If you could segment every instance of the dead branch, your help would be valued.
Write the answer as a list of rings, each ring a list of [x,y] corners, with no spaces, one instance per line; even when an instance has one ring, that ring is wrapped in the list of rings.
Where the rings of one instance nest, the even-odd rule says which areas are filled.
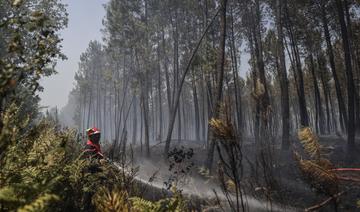
[[[330,171],[360,171],[360,168],[335,168],[337,169],[333,169]]]
[[[342,177],[338,176],[337,178],[340,180],[348,181],[355,182],[360,182],[360,179],[359,178],[347,177]]]
[[[325,206],[326,205],[333,200],[337,200],[337,198],[344,194],[347,191],[344,191],[340,192],[331,197],[320,203],[305,209],[305,212],[313,211]]]

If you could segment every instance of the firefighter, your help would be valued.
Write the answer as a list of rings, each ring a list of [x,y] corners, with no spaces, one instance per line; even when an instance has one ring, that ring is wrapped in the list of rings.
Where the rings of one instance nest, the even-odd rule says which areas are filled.
[[[104,159],[104,155],[102,154],[99,142],[100,140],[100,131],[99,129],[94,127],[86,130],[88,136],[88,140],[85,146],[84,155],[84,157],[88,158],[103,159]]]

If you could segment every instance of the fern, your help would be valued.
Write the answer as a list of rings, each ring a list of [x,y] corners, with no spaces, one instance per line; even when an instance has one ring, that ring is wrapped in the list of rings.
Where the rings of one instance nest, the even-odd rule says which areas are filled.
[[[322,156],[321,151],[321,146],[318,138],[308,126],[299,130],[298,137],[302,144],[304,148],[306,153],[310,156],[311,160],[305,160],[296,152],[294,152],[294,156],[306,181],[319,192],[324,193],[328,195],[335,195],[338,191],[338,177],[333,170],[334,166],[330,161]]]
[[[324,182],[330,185],[332,184],[336,184],[337,182],[337,177],[333,171],[326,169],[320,165],[319,166],[316,162],[309,160],[300,160],[300,162],[299,162],[301,170],[307,175],[315,181],[320,182]]]
[[[132,209],[136,211],[143,212],[155,212],[159,208],[158,204],[152,202],[147,200],[145,200],[139,197],[131,197],[130,200],[132,205]]]
[[[3,113],[4,123],[3,129],[0,133],[0,148],[7,151],[1,152],[0,187],[0,210],[13,211],[54,211],[60,208],[72,211],[80,211],[93,206],[99,211],[149,211],[178,212],[186,211],[186,203],[180,193],[175,191],[173,197],[162,199],[156,202],[152,202],[136,197],[131,198],[127,191],[137,191],[132,186],[131,176],[123,176],[118,169],[110,164],[101,164],[96,160],[81,159],[80,148],[73,130],[58,131],[52,121],[43,120],[31,128],[27,126],[28,118],[20,116],[17,106],[15,104]],[[103,188],[98,192],[94,194],[94,188]],[[85,200],[87,196],[92,200],[92,204]]]
[[[215,137],[221,139],[229,141],[233,141],[237,140],[235,138],[236,136],[231,123],[227,121],[226,122],[220,119],[218,119],[212,118],[209,123],[210,126],[213,132]]]
[[[265,86],[262,84],[260,79],[259,78],[256,80],[255,87],[253,93],[253,97],[256,99],[258,99],[265,94]]]
[[[130,210],[130,206],[128,200],[128,195],[126,191],[122,191],[116,190],[110,191],[103,187],[103,188],[99,189],[99,192],[97,192],[92,201],[95,206],[97,211],[106,212],[117,212],[115,211],[129,212]]]
[[[319,141],[318,138],[309,127],[305,127],[301,129],[300,129],[298,133],[298,137],[305,149],[306,153],[310,155],[310,157],[316,160],[320,160],[321,156],[321,146],[318,141]]]
[[[0,204],[10,204],[19,202],[19,199],[18,199],[15,191],[13,187],[7,186],[0,189]]]
[[[19,212],[33,212],[46,211],[47,206],[52,202],[55,201],[59,201],[59,197],[57,195],[49,194],[44,194],[40,196],[34,201],[29,204],[28,204],[17,210]]]
[[[134,197],[130,198],[132,209],[137,212],[181,212],[188,211],[186,205],[186,203],[183,198],[180,192],[179,191],[175,191],[173,197],[169,198],[162,199],[156,202],[152,202],[138,197]]]

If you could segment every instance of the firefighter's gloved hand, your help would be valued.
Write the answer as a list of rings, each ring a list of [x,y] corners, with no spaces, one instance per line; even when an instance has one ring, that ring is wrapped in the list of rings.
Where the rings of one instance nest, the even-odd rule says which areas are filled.
[[[99,163],[102,165],[104,165],[108,162],[104,159],[100,159]]]

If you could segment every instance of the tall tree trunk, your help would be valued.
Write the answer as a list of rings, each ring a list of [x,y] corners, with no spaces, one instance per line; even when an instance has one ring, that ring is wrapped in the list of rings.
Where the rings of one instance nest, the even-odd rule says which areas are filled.
[[[142,154],[143,152],[143,130],[144,132],[143,127],[144,123],[143,119],[144,121],[143,115],[144,117],[143,109],[143,105],[142,107],[143,101],[142,97],[141,96],[140,105],[140,150]]]
[[[265,68],[263,57],[262,37],[261,34],[261,17],[260,4],[259,0],[255,0],[255,13],[256,21],[254,25],[255,28],[254,33],[254,37],[255,51],[258,70],[259,74],[259,78],[261,83],[264,88],[264,92],[263,93],[258,99],[259,99],[260,109],[260,140],[264,140],[266,136],[266,131],[268,130],[269,126],[269,113],[270,100],[267,85],[266,79]]]
[[[162,83],[161,78],[161,71],[160,60],[160,56],[158,59],[158,84],[157,82],[158,90],[158,94],[159,116],[159,125],[158,123],[159,129],[159,134],[158,139],[159,137],[159,142],[163,141],[162,140],[162,136],[163,132],[162,133],[163,125],[163,115],[162,98],[162,94],[161,87]]]
[[[283,24],[282,19],[283,9],[282,0],[276,0],[276,22],[278,37],[277,48],[277,52],[279,59],[279,70],[281,93],[281,102],[282,124],[282,149],[286,150],[289,149],[290,143],[289,135],[290,133],[290,118],[289,101],[288,78],[287,78],[285,58],[284,49],[284,45],[283,38],[284,40],[283,29]]]
[[[106,106],[107,94],[107,86],[105,83],[104,87],[103,100],[103,121],[102,125],[103,129],[103,139],[107,140],[106,139],[107,133],[107,129],[106,122],[107,124],[106,111],[107,111],[106,108],[107,104]]]
[[[150,157],[150,153],[149,130],[149,106],[148,99],[147,95],[148,95],[146,90],[143,90],[142,93],[142,105],[143,115],[144,131],[145,129],[144,134],[145,142],[144,142],[146,150],[146,157]]]
[[[132,134],[133,132],[132,137],[132,145],[134,146],[136,145],[137,133],[137,100],[136,96],[134,100],[133,111],[133,125]]]
[[[326,65],[322,62],[321,63],[320,59],[318,55],[317,61],[320,73],[320,80],[322,85],[322,89],[325,102],[326,112],[326,133],[330,133],[331,131],[330,127],[331,125],[332,119],[330,115],[330,108],[329,95],[330,89],[328,84],[325,78],[326,69]]]
[[[193,95],[194,111],[195,129],[195,137],[196,141],[199,141],[200,139],[200,117],[199,106],[197,90],[196,85],[196,80],[194,71],[193,69],[192,78],[192,85]]]
[[[349,152],[353,150],[355,145],[355,92],[356,92],[354,83],[353,78],[352,68],[351,53],[350,47],[347,27],[345,22],[343,5],[341,1],[342,0],[336,0],[336,4],[338,16],[340,24],[344,55],[345,55],[345,63],[347,80],[348,112],[348,124],[347,128],[348,144],[348,148]]]
[[[231,23],[230,27],[231,27],[230,33],[231,31],[231,36],[230,43],[233,67],[232,69],[233,71],[234,86],[234,90],[236,113],[237,123],[238,133],[242,134],[243,128],[243,119],[242,110],[241,93],[239,84],[240,78],[239,79],[238,69],[237,52],[235,42],[234,21],[233,6],[231,6]]]
[[[342,93],[339,79],[337,75],[334,56],[333,49],[331,42],[331,39],[328,24],[328,20],[326,16],[326,9],[323,0],[321,2],[321,14],[322,22],[327,48],[327,53],[329,57],[329,61],[335,85],[335,87],[338,103],[339,114],[339,119],[341,127],[344,130],[346,128],[345,123],[347,123],[347,117],[345,103]]]
[[[350,1],[346,0],[344,2],[345,9],[345,13],[349,37],[349,44],[351,52],[355,76],[354,79],[360,80],[360,59],[355,48],[353,40],[353,33],[349,8],[349,2]],[[359,134],[360,132],[360,89],[356,89],[356,86],[355,89],[355,121],[356,129],[355,129]]]
[[[89,128],[90,126],[91,109],[92,101],[92,93],[91,91],[87,91],[89,92],[89,104],[88,108],[87,123],[86,128]]]
[[[310,62],[310,68],[313,79],[314,92],[315,100],[316,119],[315,124],[317,129],[320,134],[324,134],[324,118],[322,109],[322,105],[318,83],[317,78],[315,71],[315,67],[314,60],[312,53],[311,52],[309,56]]]
[[[287,26],[289,34],[291,48],[294,56],[293,60],[294,59],[297,77],[297,81],[298,101],[300,113],[300,124],[303,126],[309,126],[309,121],[306,103],[304,84],[303,74],[302,72],[300,55],[298,46],[297,41],[294,35],[293,28],[290,17],[289,18],[288,8],[287,4],[285,8],[286,10],[286,14]]]
[[[226,27],[226,12],[227,0],[222,0],[220,4],[221,15],[220,16],[220,43],[217,54],[217,67],[216,71],[217,77],[217,81],[215,97],[215,102],[213,103],[214,107],[212,118],[216,118],[215,119],[219,118],[220,113],[220,109],[222,96],[224,72],[225,59]],[[212,166],[214,157],[214,152],[216,139],[213,134],[211,130],[209,136],[210,141],[210,145],[207,154],[207,158],[205,164],[206,166],[210,171]]]
[[[219,9],[218,11],[214,16],[211,21],[206,28],[196,46],[193,51],[191,56],[190,57],[189,61],[181,78],[179,87],[176,93],[173,97],[173,101],[174,103],[171,108],[172,113],[170,114],[169,119],[167,136],[166,138],[164,152],[164,156],[167,157],[168,152],[170,148],[170,143],[174,126],[176,115],[177,113],[175,112],[179,106],[179,104],[182,88],[185,81],[186,76],[190,69],[191,64],[194,59],[195,55],[199,48],[201,43],[209,29],[212,24],[219,13],[220,11]]]

